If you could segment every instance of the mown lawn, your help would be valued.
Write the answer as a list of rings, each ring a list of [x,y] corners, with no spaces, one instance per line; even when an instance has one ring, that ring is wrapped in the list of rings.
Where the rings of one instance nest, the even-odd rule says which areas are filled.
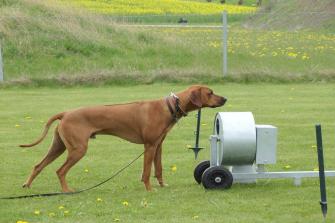
[[[314,124],[321,123],[323,127],[326,170],[335,169],[335,104],[333,99],[335,95],[335,84],[289,84],[285,85],[265,84],[226,84],[210,86],[218,93],[226,96],[229,100],[225,107],[221,108],[204,110],[200,145],[207,148],[201,152],[199,160],[195,161],[192,152],[186,149],[187,145],[194,145],[195,113],[181,120],[166,139],[163,151],[164,176],[170,187],[160,188],[152,177],[155,192],[147,193],[140,181],[142,160],[137,162],[114,180],[94,190],[77,195],[17,200],[0,200],[0,222],[16,222],[20,220],[31,222],[218,222],[323,222],[319,202],[318,179],[303,180],[302,186],[296,188],[291,180],[262,180],[256,185],[234,185],[229,191],[206,191],[193,180],[193,170],[199,161],[209,158],[208,136],[211,132],[213,119],[216,112],[223,111],[252,111],[258,124],[273,124],[279,128],[277,164],[268,167],[269,170],[283,171],[296,170],[312,170],[317,167]],[[65,159],[64,155],[45,169],[35,181],[29,191],[21,188],[33,165],[43,157],[51,140],[51,131],[46,139],[39,145],[31,149],[20,149],[17,144],[32,142],[41,132],[44,123],[51,115],[61,111],[87,105],[118,103],[147,99],[162,98],[171,92],[185,89],[185,85],[156,84],[135,86],[88,88],[9,88],[0,90],[0,149],[1,155],[0,196],[60,191],[60,187],[55,172]],[[87,155],[71,170],[68,176],[69,185],[76,189],[84,188],[95,184],[108,177],[143,151],[142,146],[132,144],[110,136],[100,136],[91,141]],[[327,222],[334,222],[335,216],[333,211],[335,199],[334,179],[327,179],[328,188],[329,210]],[[172,171],[171,166],[177,167],[176,171]]]

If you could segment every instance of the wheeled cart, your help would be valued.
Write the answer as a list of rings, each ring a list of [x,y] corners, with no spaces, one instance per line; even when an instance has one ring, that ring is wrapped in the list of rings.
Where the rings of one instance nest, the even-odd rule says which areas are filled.
[[[269,125],[256,125],[252,112],[220,112],[216,114],[214,121],[213,135],[210,136],[210,159],[202,162],[198,164],[194,171],[194,178],[199,184],[202,183],[205,188],[210,189],[220,188],[227,189],[231,187],[233,183],[256,183],[257,179],[274,178],[292,178],[295,185],[301,185],[301,178],[312,177],[319,177],[319,171],[300,171],[268,172],[265,171],[265,165],[276,163],[276,156],[277,136],[278,130],[275,126]],[[335,171],[325,171],[325,177],[335,177]]]

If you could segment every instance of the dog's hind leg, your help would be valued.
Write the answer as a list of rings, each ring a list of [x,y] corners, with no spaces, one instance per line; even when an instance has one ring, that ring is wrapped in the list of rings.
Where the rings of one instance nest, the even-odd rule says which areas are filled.
[[[56,172],[60,181],[60,182],[62,189],[63,192],[74,192],[74,190],[70,189],[67,184],[66,179],[66,175],[72,166],[74,166],[86,153],[87,149],[87,145],[82,147],[74,149],[69,149],[68,151],[69,153],[67,158],[65,162]]]
[[[56,127],[52,144],[46,156],[36,165],[34,167],[32,171],[32,172],[27,180],[23,185],[23,187],[27,187],[29,188],[31,184],[38,174],[49,164],[61,155],[65,150],[65,146],[58,132],[58,127]]]

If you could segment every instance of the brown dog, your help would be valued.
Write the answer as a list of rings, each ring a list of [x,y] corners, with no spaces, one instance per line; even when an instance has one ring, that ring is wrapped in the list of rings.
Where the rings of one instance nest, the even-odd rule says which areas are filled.
[[[66,182],[65,177],[70,168],[78,162],[85,154],[87,150],[89,138],[93,138],[98,134],[107,134],[117,136],[127,140],[133,143],[144,144],[144,163],[142,177],[146,190],[151,191],[150,178],[151,167],[154,162],[155,174],[160,185],[164,186],[162,175],[162,166],[161,161],[162,143],[169,131],[182,116],[186,116],[188,112],[204,107],[216,107],[221,106],[226,102],[226,98],[213,94],[212,90],[204,86],[192,86],[176,95],[172,95],[164,99],[148,101],[144,101],[125,104],[95,106],[82,108],[57,114],[49,119],[42,135],[36,142],[28,145],[19,145],[22,147],[31,147],[41,142],[47,134],[49,128],[54,121],[58,119],[60,122],[56,128],[55,131],[52,145],[44,159],[34,167],[32,172],[23,187],[29,187],[34,179],[42,170],[45,167],[62,154],[67,147],[68,153],[66,161],[57,171],[57,172],[63,192],[71,192]]]

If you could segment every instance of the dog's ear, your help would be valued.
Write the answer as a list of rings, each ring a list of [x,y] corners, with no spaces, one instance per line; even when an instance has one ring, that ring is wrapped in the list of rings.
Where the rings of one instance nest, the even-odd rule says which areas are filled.
[[[192,104],[199,108],[203,107],[202,106],[201,96],[201,92],[200,89],[196,90],[191,92],[190,100]]]

